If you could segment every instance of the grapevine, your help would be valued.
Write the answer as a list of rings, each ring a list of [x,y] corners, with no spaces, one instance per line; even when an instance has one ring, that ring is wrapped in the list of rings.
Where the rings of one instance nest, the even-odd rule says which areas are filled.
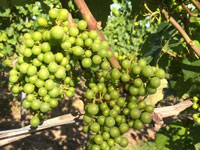
[[[40,121],[49,111],[58,106],[59,101],[65,97],[73,97],[75,93],[74,87],[80,79],[77,75],[77,68],[82,72],[86,81],[86,85],[88,89],[85,93],[85,114],[83,120],[85,124],[83,130],[87,133],[91,132],[90,139],[87,145],[89,149],[117,149],[116,143],[123,147],[128,146],[128,139],[122,136],[130,127],[140,131],[144,126],[144,124],[148,124],[152,122],[151,112],[153,112],[153,105],[146,105],[145,98],[147,95],[155,93],[160,84],[160,80],[166,76],[164,70],[150,66],[142,59],[137,60],[133,59],[124,59],[119,62],[123,69],[112,68],[108,59],[112,57],[112,52],[107,50],[109,47],[107,41],[102,41],[96,30],[88,30],[86,21],[81,20],[76,24],[71,24],[68,20],[69,12],[65,9],[58,9],[54,8],[49,11],[48,17],[38,17],[37,20],[38,27],[33,31],[29,33],[25,33],[22,38],[17,61],[10,73],[9,81],[14,96],[17,96],[20,92],[24,92],[28,95],[22,104],[33,116],[30,122],[31,126],[36,127],[40,124]]]

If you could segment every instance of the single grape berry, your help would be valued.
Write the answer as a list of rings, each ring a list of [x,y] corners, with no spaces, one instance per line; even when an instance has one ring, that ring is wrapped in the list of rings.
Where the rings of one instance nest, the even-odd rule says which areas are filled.
[[[99,108],[97,104],[88,104],[87,111],[88,113],[92,115],[96,115],[99,111]]]
[[[82,20],[78,22],[78,26],[79,30],[85,30],[87,27],[87,22],[84,20]]]
[[[52,29],[50,30],[50,34],[53,39],[57,40],[61,40],[62,39],[64,35],[64,31],[62,27],[60,26],[56,26],[52,27]]]
[[[33,127],[37,127],[40,123],[40,121],[38,117],[36,116],[34,116],[30,121],[30,125]]]
[[[94,93],[92,90],[88,90],[87,92],[86,90],[85,97],[86,98],[90,100],[93,99],[95,94]]]

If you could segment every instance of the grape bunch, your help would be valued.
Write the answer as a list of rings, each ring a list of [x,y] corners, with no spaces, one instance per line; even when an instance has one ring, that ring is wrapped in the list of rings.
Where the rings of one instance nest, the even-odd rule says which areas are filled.
[[[137,61],[132,61],[125,59],[120,62],[122,67],[121,70],[115,68],[111,69],[107,68],[107,69],[102,68],[98,72],[89,74],[87,71],[86,79],[88,76],[89,78],[88,86],[89,88],[85,93],[86,102],[90,102],[85,107],[85,114],[83,119],[84,123],[83,131],[86,133],[91,133],[90,139],[87,145],[89,150],[111,149],[113,150],[118,149],[117,144],[122,147],[126,147],[129,143],[127,138],[122,136],[131,128],[138,130],[144,129],[144,124],[148,124],[151,123],[152,119],[151,113],[154,111],[154,107],[150,105],[145,102],[145,97],[150,94],[154,94],[160,85],[161,81],[159,81],[165,77],[165,72],[161,69],[157,69],[148,65],[145,60],[141,59]]]
[[[26,33],[22,36],[20,38],[21,45],[18,51],[18,57],[16,63],[10,72],[9,80],[13,95],[16,96],[21,92],[26,93],[26,98],[23,102],[23,107],[30,111],[35,116],[30,120],[30,124],[34,127],[38,126],[40,122],[40,118],[43,118],[45,114],[54,108],[57,107],[59,100],[65,96],[70,98],[74,96],[75,86],[76,82],[80,81],[80,77],[78,75],[76,70],[80,63],[79,62],[82,58],[83,55],[90,58],[91,52],[88,48],[94,46],[93,50],[98,48],[99,45],[94,43],[95,40],[100,41],[97,32],[93,30],[89,32],[85,30],[87,28],[87,24],[84,20],[78,21],[77,26],[73,25],[74,26],[70,25],[68,20],[68,11],[65,9],[50,9],[48,18],[38,17],[37,20],[38,27],[31,32],[30,33]],[[88,64],[88,60],[85,57],[82,61],[82,65],[87,68]]]
[[[200,125],[200,108],[199,104],[200,106],[199,99],[199,98],[195,96],[193,98],[193,104],[192,108],[197,111],[199,112],[194,113],[193,116],[194,122],[199,125]]]
[[[122,136],[131,128],[141,130],[145,124],[149,124],[152,120],[151,113],[155,108],[151,105],[147,104],[145,100],[146,96],[156,93],[157,89],[160,85],[161,81],[165,76],[165,71],[161,69],[148,65],[144,59],[136,60],[134,55],[131,59],[120,58],[120,64],[123,69],[112,68],[109,60],[113,55],[106,41],[102,41],[96,30],[88,30],[86,21],[82,20],[75,24],[68,20],[69,12],[65,9],[58,9],[54,8],[50,10],[47,18],[41,17],[37,18],[38,27],[29,33],[25,33],[20,39],[21,45],[18,51],[18,58],[16,63],[10,72],[9,82],[14,96],[17,96],[21,92],[25,92],[27,96],[22,105],[34,115],[30,122],[31,126],[36,127],[40,124],[40,120],[47,113],[58,105],[60,99],[66,96],[70,98],[74,96],[75,88],[76,83],[80,81],[79,74],[85,78],[85,84],[88,89],[85,93],[85,114],[83,120],[85,124],[83,130],[87,133],[91,132],[90,140],[87,145],[90,150],[106,149],[110,149],[114,150],[118,148],[115,144],[119,144],[122,148],[128,146],[128,139]]]

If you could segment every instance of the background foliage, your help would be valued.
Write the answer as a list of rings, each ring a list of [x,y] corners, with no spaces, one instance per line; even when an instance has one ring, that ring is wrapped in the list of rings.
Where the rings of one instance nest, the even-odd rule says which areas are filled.
[[[198,150],[199,148],[199,143],[200,139],[198,134],[200,131],[200,130],[199,126],[193,124],[191,120],[183,120],[180,122],[181,121],[176,121],[165,127],[160,130],[156,135],[156,139],[155,141],[157,146],[159,150],[175,150],[173,149],[179,150],[183,149]]]
[[[27,1],[25,0],[21,1],[17,1],[15,0],[11,1],[3,0],[2,2],[1,0],[0,11],[0,51],[1,63],[2,67],[0,67],[1,69],[7,66],[11,66],[11,60],[10,62],[9,57],[14,55],[14,54],[19,48],[19,41],[24,39],[19,37],[24,33],[28,32],[36,27],[36,25],[33,20],[43,12],[48,11],[47,6],[44,0],[44,4],[41,5],[41,3],[33,1]]]
[[[139,0],[86,0],[88,6],[96,19],[102,22],[103,31],[112,49],[120,60],[124,57],[136,56],[145,58],[151,64],[163,68],[168,74],[168,79],[170,87],[175,91],[177,96],[181,97],[185,93],[189,93],[190,96],[199,95],[200,89],[200,77],[199,73],[200,67],[200,61],[196,55],[186,43],[180,34],[162,15],[156,4],[149,1]],[[15,52],[19,50],[19,41],[22,40],[21,35],[37,27],[34,21],[37,17],[47,12],[52,7],[65,7],[71,11],[74,17],[81,18],[81,16],[72,0],[67,1],[65,0],[40,0],[36,1],[32,0],[1,0],[0,5],[0,71],[11,65],[11,61],[15,58]],[[194,135],[199,129],[191,123],[178,123],[176,122],[169,127],[169,129],[163,128],[157,136],[156,142],[161,149],[176,149],[177,145],[170,144],[175,143],[182,145],[188,142],[188,148],[194,148],[193,145],[197,144],[198,136]],[[172,0],[164,0],[158,5],[162,5],[176,20],[188,34],[198,47],[200,47],[199,41],[200,35],[200,21],[199,17],[192,17],[187,14],[186,10],[180,7],[180,3],[176,3]],[[191,12],[195,14],[199,12],[197,10],[189,1],[185,1],[185,4],[192,7]],[[113,3],[117,4],[120,7],[109,6]],[[180,131],[185,131],[183,135],[178,135]]]
[[[133,12],[135,12],[134,5],[132,2],[128,1],[122,1],[121,3],[116,0],[114,4],[118,4],[119,8],[111,7],[112,12],[108,20],[104,29],[104,33],[106,36],[109,43],[114,51],[119,53],[119,55],[129,54],[132,55],[134,54],[137,55],[138,51],[139,53],[144,42],[147,38],[149,34],[154,33],[157,27],[158,23],[159,22],[152,22],[148,16],[143,19],[144,20],[139,20],[138,15],[133,15]]]

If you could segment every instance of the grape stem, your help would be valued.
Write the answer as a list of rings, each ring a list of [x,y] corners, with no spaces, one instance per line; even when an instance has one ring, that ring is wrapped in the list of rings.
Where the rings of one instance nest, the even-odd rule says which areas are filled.
[[[168,51],[164,49],[162,49],[162,53],[163,52],[170,55],[171,56],[176,58],[177,57],[182,57],[177,55],[176,55],[172,53],[171,53]]]
[[[187,11],[190,16],[194,17],[198,17],[200,15],[198,14],[193,14],[187,7],[183,2],[182,4],[183,8]]]
[[[77,26],[77,23],[74,22],[72,16],[70,12],[68,15],[68,18],[69,26]]]
[[[106,39],[102,32],[101,32],[99,25],[99,21],[98,23],[92,14],[84,0],[74,0],[74,1],[80,12],[85,21],[87,22],[89,30],[96,30],[103,41],[106,41]],[[121,69],[121,67],[118,61],[114,55],[112,55],[112,56],[109,60],[113,68],[116,68]],[[111,48],[107,49],[110,51],[111,51]]]
[[[95,103],[97,101],[102,102],[103,100],[103,98],[98,98],[100,99],[95,99]]]
[[[96,97],[94,97],[93,102],[94,105],[96,101]]]
[[[196,46],[193,41],[192,41],[188,35],[178,23],[172,16],[169,16],[169,13],[163,8],[161,8],[161,11],[167,20],[171,23],[172,23],[172,24],[179,32],[183,37],[188,45],[189,45],[198,56],[200,59],[200,51]]]
[[[102,93],[100,91],[100,99],[102,99]]]

